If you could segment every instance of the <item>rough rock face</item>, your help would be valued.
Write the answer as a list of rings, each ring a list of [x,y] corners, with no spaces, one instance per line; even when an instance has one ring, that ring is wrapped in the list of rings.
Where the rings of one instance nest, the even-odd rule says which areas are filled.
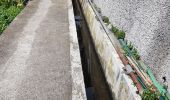
[[[101,8],[103,15],[105,15],[109,17],[112,24],[126,31],[126,39],[132,42],[134,45],[138,50],[144,61],[152,70],[154,74],[158,81],[162,83],[162,77],[166,77],[169,87],[170,89],[170,0],[93,0],[93,1],[97,6]]]

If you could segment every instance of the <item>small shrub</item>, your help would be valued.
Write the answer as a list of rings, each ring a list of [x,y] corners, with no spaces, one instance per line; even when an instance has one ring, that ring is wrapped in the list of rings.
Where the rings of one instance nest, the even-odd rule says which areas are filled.
[[[133,48],[131,52],[132,52],[133,57],[137,60],[141,59],[140,58],[140,56],[136,48]]]
[[[121,30],[120,29],[117,33],[116,31],[116,35],[118,39],[123,39],[124,41],[125,36],[125,32]]]
[[[130,50],[134,49],[133,48],[133,46],[131,42],[127,45]]]
[[[110,31],[111,29],[112,33],[117,33],[119,30],[115,27],[112,25]]]
[[[107,16],[103,16],[103,22],[108,24],[109,22],[110,24],[109,18]]]
[[[125,36],[125,32],[121,30],[120,30],[112,25],[111,29],[110,29],[112,32],[112,34],[113,32],[118,39],[123,39],[124,41]]]
[[[159,100],[160,94],[157,92],[153,91],[149,89],[148,89],[144,90],[144,91],[141,97],[142,97],[142,100]]]

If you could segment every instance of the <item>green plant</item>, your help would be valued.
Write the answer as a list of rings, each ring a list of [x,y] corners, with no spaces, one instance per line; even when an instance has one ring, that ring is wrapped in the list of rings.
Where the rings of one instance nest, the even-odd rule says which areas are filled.
[[[142,95],[141,94],[142,100],[159,100],[160,97],[160,93],[159,93],[155,91],[153,91],[149,89],[145,89]]]
[[[10,6],[6,11],[8,18],[9,23],[19,14],[22,8],[14,6]]]
[[[24,1],[22,0],[0,0],[0,6],[4,5],[4,6],[8,7],[13,6],[17,6],[18,3],[22,3]]]
[[[131,50],[133,57],[137,60],[141,59],[140,58],[140,56],[136,48],[134,48]]]
[[[107,16],[103,16],[103,22],[109,24],[110,22],[108,17]]]
[[[134,49],[133,48],[132,42],[131,42],[127,45],[130,50]]]
[[[112,33],[114,33],[117,38],[119,39],[123,39],[124,41],[125,36],[125,32],[123,30],[119,30],[116,26],[115,28],[112,24],[110,31],[111,29]]]
[[[110,31],[111,29],[112,33],[117,33],[119,31],[118,28],[117,28],[112,25]]]
[[[2,33],[4,31],[7,26],[8,25],[12,22],[14,18],[18,15],[23,8],[23,0],[0,0],[0,33]]]
[[[114,33],[117,38],[119,39],[123,39],[124,41],[125,36],[125,32],[121,30],[117,31],[116,33]]]

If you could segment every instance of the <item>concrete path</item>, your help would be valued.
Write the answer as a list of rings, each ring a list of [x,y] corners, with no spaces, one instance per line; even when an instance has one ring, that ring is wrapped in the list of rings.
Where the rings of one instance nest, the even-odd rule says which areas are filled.
[[[85,95],[83,79],[79,53],[77,40],[76,35],[73,15],[72,8],[70,0],[32,0],[28,5],[22,12],[5,31],[0,37],[0,100],[72,100],[85,100]],[[78,71],[79,75],[76,74]],[[74,46],[77,48],[72,48]],[[77,72],[75,71],[77,67]],[[74,61],[72,60],[77,59]],[[78,81],[77,83],[76,78]]]

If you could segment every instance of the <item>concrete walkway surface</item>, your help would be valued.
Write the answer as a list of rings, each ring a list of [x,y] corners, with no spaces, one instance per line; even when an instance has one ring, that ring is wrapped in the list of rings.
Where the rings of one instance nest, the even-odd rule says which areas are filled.
[[[83,81],[84,82],[81,65],[80,57],[75,25],[71,0],[32,0],[16,19],[9,26],[0,37],[0,100],[72,100],[86,100],[84,85]]]

